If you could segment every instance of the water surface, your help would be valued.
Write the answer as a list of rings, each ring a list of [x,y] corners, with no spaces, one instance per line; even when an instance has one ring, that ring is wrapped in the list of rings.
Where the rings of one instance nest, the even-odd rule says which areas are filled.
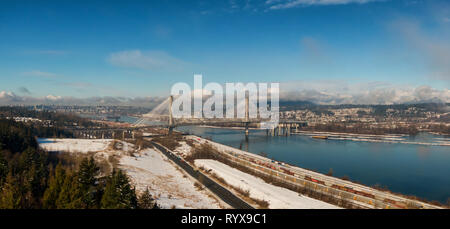
[[[360,142],[345,140],[327,140],[313,139],[309,136],[296,135],[286,136],[266,136],[265,131],[257,130],[252,130],[249,139],[245,141],[243,130],[197,127],[179,127],[178,130],[189,132],[204,137],[210,138],[214,141],[251,152],[257,154],[264,153],[270,158],[322,173],[327,173],[331,167],[334,176],[339,177],[347,176],[352,180],[371,186],[378,184],[394,192],[418,196],[430,200],[436,200],[445,203],[450,196],[450,146],[443,146],[408,144],[376,142]],[[432,142],[444,140],[448,140],[448,137],[439,136],[423,133],[413,137],[406,137],[409,142]]]

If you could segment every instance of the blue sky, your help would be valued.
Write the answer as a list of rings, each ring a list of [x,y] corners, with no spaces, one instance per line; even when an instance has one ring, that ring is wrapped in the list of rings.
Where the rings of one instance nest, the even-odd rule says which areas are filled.
[[[412,88],[426,86],[448,95],[450,67],[450,5],[448,1],[392,0],[306,0],[164,1],[35,1],[7,0],[0,3],[0,91],[9,92],[22,96],[42,97],[47,95],[76,97],[111,96],[141,97],[167,95],[173,83],[181,81],[192,83],[194,73],[203,74],[204,81],[219,82],[282,82],[292,90],[310,86],[325,91],[344,89],[351,92],[373,87]]]

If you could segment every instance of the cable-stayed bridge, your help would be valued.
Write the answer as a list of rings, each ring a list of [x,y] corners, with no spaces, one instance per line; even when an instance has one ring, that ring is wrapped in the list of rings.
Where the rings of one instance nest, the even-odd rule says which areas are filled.
[[[260,127],[262,123],[271,121],[269,119],[253,118],[249,118],[249,98],[245,97],[245,118],[236,118],[232,119],[226,118],[181,118],[175,119],[172,114],[171,109],[173,100],[173,96],[170,96],[150,112],[144,115],[133,124],[133,127],[167,127],[170,133],[174,127],[181,126],[208,125],[213,126],[244,127],[247,136],[249,133],[249,127]],[[273,135],[290,135],[292,128],[298,129],[298,128],[306,125],[306,122],[289,120],[280,120],[277,125],[270,129],[267,129],[267,133]]]

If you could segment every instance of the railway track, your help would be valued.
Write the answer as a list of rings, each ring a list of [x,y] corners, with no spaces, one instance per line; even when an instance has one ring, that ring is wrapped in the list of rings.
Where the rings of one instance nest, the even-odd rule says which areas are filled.
[[[214,142],[210,142],[223,150],[225,154],[227,154],[239,160],[244,160],[248,163],[252,163],[254,166],[263,168],[267,170],[270,170],[274,173],[279,174],[284,177],[290,177],[294,179],[302,179],[307,176],[324,182],[324,187],[333,188],[330,186],[337,185],[350,187],[356,190],[366,192],[374,195],[376,197],[372,199],[383,202],[387,199],[406,203],[407,202],[414,203],[418,206],[423,207],[421,208],[438,209],[442,207],[415,200],[412,200],[401,196],[386,192],[381,191],[376,189],[352,182],[329,176],[308,170],[293,166],[284,164],[285,165],[280,165],[272,162],[272,160],[264,157],[240,150],[238,151],[234,148]],[[250,159],[267,163],[272,164],[277,168],[283,167],[287,169],[297,175],[297,176],[290,175],[283,172],[278,169],[272,169],[253,163]],[[291,182],[288,180],[285,181],[287,182],[295,184],[295,182]],[[352,193],[352,195],[360,195]]]
[[[155,147],[172,161],[185,171],[191,176],[197,180],[221,199],[232,207],[236,209],[254,209],[253,207],[216,182],[194,168],[185,161],[181,159],[164,147],[156,143],[151,142]]]

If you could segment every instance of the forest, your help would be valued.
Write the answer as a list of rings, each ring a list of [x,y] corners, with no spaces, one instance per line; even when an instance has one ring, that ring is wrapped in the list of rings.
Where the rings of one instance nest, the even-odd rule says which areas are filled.
[[[137,209],[141,208],[146,209],[158,207],[148,190],[137,196],[136,191],[126,174],[120,170],[115,169],[108,174],[101,174],[100,169],[92,157],[74,158],[46,152],[39,148],[36,139],[37,134],[46,129],[42,127],[36,128],[32,126],[10,120],[0,118],[0,209]]]

